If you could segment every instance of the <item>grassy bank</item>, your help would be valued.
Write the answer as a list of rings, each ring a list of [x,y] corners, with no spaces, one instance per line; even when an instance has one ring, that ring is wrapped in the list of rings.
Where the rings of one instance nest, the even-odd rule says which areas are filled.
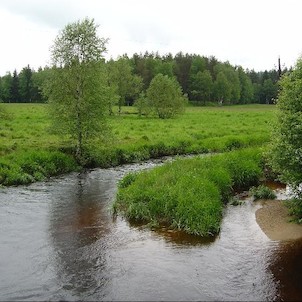
[[[189,233],[203,236],[214,235],[219,232],[222,217],[223,205],[235,191],[257,184],[262,175],[261,158],[261,150],[254,148],[224,153],[206,157],[199,157],[191,159],[179,159],[173,162],[156,168],[150,171],[146,171],[134,174],[129,174],[121,180],[116,200],[113,207],[115,212],[121,213],[130,220],[141,221],[152,226],[166,226],[183,230]]]
[[[105,143],[97,143],[86,150],[87,154],[87,167],[107,167],[168,155],[195,153],[222,152],[252,146],[261,146],[269,140],[270,132],[270,125],[274,118],[274,106],[260,105],[248,105],[244,106],[216,107],[189,107],[184,115],[174,119],[164,120],[148,117],[139,117],[133,107],[124,107],[122,116],[117,114],[109,118],[112,131],[112,138]],[[63,141],[49,131],[49,118],[46,112],[46,104],[2,104],[10,115],[10,119],[0,119],[0,184],[6,185],[27,183],[53,175],[74,170],[77,166],[72,156],[72,149],[68,140]],[[53,165],[42,164],[51,161]],[[61,160],[54,160],[59,156]]]
[[[49,118],[46,113],[45,105],[39,104],[2,104],[6,111],[8,116],[4,119],[0,120],[0,185],[12,185],[27,184],[36,181],[44,180],[49,177],[73,171],[78,169],[76,162],[72,156],[60,151],[64,147],[64,143],[62,144],[57,136],[51,134],[48,130],[49,122]]]
[[[271,130],[270,126],[275,117],[275,107],[270,105],[248,105],[244,106],[216,107],[193,107],[187,108],[185,114],[174,119],[162,120],[155,118],[140,117],[136,115],[135,108],[129,107],[124,107],[122,116],[116,115],[110,118],[110,122],[113,134],[113,139],[105,145],[98,145],[89,150],[90,165],[94,166],[107,167],[169,155],[184,154],[194,154],[214,152],[223,152],[248,147],[261,146],[267,143],[270,137]]]

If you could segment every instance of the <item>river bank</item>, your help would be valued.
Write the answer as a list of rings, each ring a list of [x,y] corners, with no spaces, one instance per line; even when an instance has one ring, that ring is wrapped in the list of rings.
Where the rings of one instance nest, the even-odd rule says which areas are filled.
[[[255,212],[256,220],[258,224],[267,237],[273,240],[279,241],[294,240],[302,238],[302,225],[297,224],[293,222],[290,222],[290,218],[287,207],[282,200],[262,200],[258,202],[263,206]]]

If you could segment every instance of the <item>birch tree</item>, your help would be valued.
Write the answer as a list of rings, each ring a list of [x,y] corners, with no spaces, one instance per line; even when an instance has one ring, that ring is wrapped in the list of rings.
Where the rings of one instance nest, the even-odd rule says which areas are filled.
[[[57,36],[51,49],[52,71],[50,79],[45,87],[45,92],[48,97],[53,124],[55,131],[63,135],[71,140],[75,147],[76,158],[82,163],[84,159],[83,156],[83,150],[90,140],[101,134],[106,128],[105,119],[105,115],[108,99],[109,88],[107,82],[105,67],[103,56],[106,50],[107,39],[98,37],[97,32],[98,27],[93,20],[86,18],[83,20],[68,24]]]

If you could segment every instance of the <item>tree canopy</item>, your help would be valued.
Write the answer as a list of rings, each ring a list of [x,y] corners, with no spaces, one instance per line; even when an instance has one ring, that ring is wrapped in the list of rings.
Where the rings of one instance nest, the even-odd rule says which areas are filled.
[[[179,113],[183,112],[186,101],[186,98],[183,96],[182,91],[180,86],[175,79],[171,79],[166,75],[158,74],[153,78],[147,91],[147,98],[158,117],[163,119],[172,117]]]
[[[104,120],[108,99],[108,90],[103,53],[105,52],[107,40],[97,36],[97,26],[94,21],[86,18],[82,21],[78,21],[67,25],[60,33],[55,40],[51,53],[53,66],[50,77],[45,88],[46,95],[47,93],[54,129],[58,132],[72,139],[75,143],[76,151],[76,155],[79,161],[83,161],[83,148],[88,144],[90,139],[95,137],[104,131],[105,127]]]
[[[273,168],[281,174],[281,179],[286,183],[290,184],[300,196],[301,199],[302,193],[299,189],[300,184],[302,183],[302,59],[299,59],[293,71],[283,76],[280,82],[280,90],[277,102],[278,115],[277,116],[277,122],[274,128],[271,156]]]
[[[290,211],[297,219],[301,224],[302,218],[302,139],[302,57],[297,62],[295,67],[292,72],[283,76],[280,82],[280,90],[277,101],[277,122],[274,128],[271,147],[269,154],[273,170],[277,172],[280,176],[280,180],[289,185],[296,196],[291,200],[290,207]]]
[[[279,75],[277,70],[264,71],[244,70],[239,66],[233,66],[228,62],[222,62],[214,57],[209,57],[193,54],[187,54],[179,53],[174,56],[171,54],[161,56],[157,53],[151,53],[147,52],[143,54],[135,54],[131,57],[124,55],[114,60],[111,59],[105,63],[108,73],[108,79],[112,92],[116,96],[111,98],[111,104],[109,109],[112,113],[112,105],[117,105],[121,108],[123,104],[132,105],[142,90],[145,93],[153,78],[160,73],[167,76],[176,78],[181,87],[183,92],[187,94],[190,101],[197,105],[204,105],[210,102],[220,102],[222,97],[225,104],[268,103],[273,103],[277,97]],[[15,70],[13,74],[9,72],[0,79],[0,98],[4,102],[44,102],[48,99],[41,93],[43,84],[46,80],[50,67],[40,68],[36,71],[28,65],[22,69],[19,73]],[[225,76],[227,89],[224,95],[219,95],[219,89],[214,89],[222,84],[221,77],[220,72]],[[71,45],[65,45],[67,50],[69,46],[69,58],[65,57],[70,61],[76,48],[71,49]],[[108,40],[100,37],[98,43],[105,43],[99,49],[103,49]],[[60,66],[60,62],[57,60],[56,67]],[[57,56],[63,50],[57,50]],[[98,56],[97,51],[94,55]]]

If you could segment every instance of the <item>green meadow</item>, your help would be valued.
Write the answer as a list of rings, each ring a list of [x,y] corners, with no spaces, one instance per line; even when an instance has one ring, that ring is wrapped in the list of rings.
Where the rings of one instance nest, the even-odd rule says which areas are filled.
[[[111,136],[105,140],[98,140],[86,148],[86,167],[107,167],[169,155],[186,154],[194,154],[214,152],[222,152],[249,147],[259,147],[264,145],[270,140],[271,126],[275,118],[275,107],[271,105],[240,105],[236,106],[214,107],[188,107],[184,115],[171,119],[162,120],[154,117],[139,116],[134,107],[123,107],[121,115],[117,114],[117,108],[114,115],[108,118],[111,130]],[[24,184],[45,179],[50,176],[80,169],[72,156],[73,150],[70,141],[52,134],[49,127],[50,123],[50,118],[47,113],[47,104],[2,104],[7,113],[8,118],[0,120],[0,185],[13,185]]]

